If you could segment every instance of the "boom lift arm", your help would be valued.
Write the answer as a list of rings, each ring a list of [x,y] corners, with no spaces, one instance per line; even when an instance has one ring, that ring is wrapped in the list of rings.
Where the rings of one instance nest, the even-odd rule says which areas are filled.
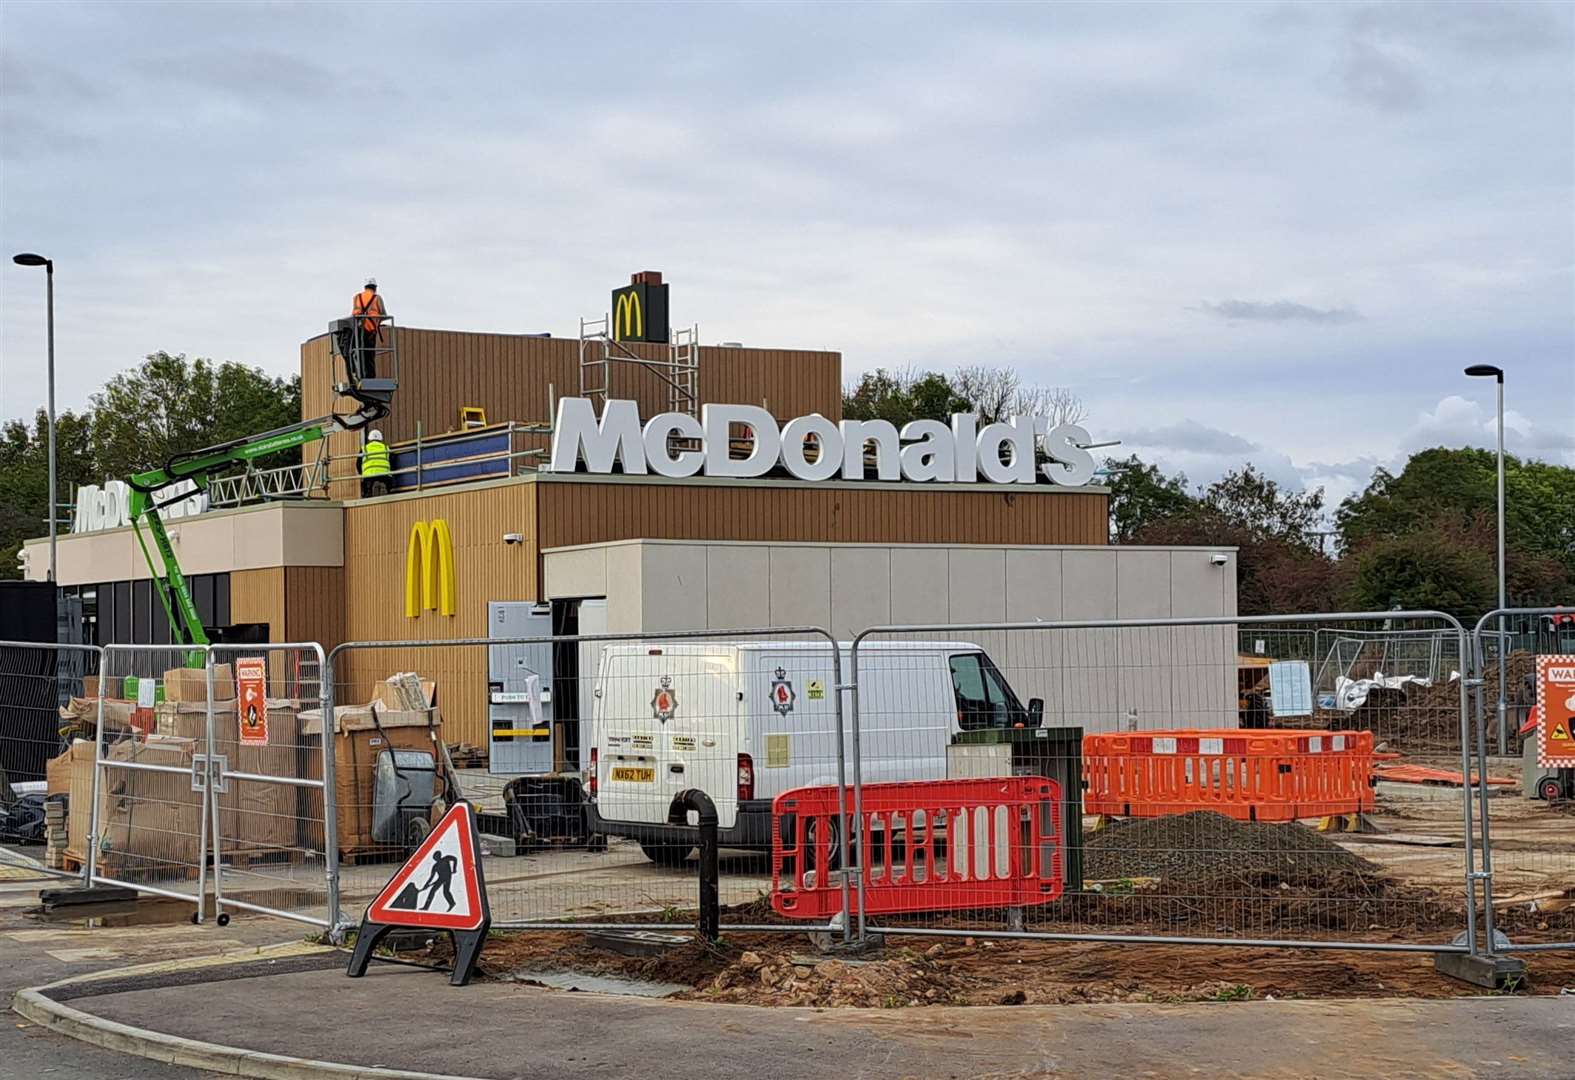
[[[386,416],[398,380],[391,378],[361,378],[362,364],[347,361],[348,382],[334,386],[336,392],[353,398],[359,405],[354,412],[332,414],[173,457],[163,466],[130,477],[129,517],[177,644],[206,646],[210,641],[160,513],[161,507],[188,497],[191,491],[170,492],[185,480],[194,483],[198,491],[206,491],[213,477],[236,465],[247,464],[261,457],[314,443],[337,431],[358,430]],[[144,527],[151,536],[159,557],[157,563],[143,535]]]

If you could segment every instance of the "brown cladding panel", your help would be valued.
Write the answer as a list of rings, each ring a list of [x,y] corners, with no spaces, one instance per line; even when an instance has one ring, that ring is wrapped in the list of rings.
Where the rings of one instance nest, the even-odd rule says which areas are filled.
[[[298,642],[314,641],[321,644],[326,653],[345,640],[345,611],[344,570],[339,567],[294,566],[285,568],[285,639]]]
[[[286,632],[286,619],[284,567],[232,571],[230,575],[230,617],[233,624],[263,623],[268,625],[271,640],[280,641]]]
[[[535,483],[515,482],[418,497],[369,501],[345,509],[345,640],[439,640],[487,636],[486,604],[494,600],[534,600],[538,596]],[[486,746],[486,647],[452,647],[427,645],[344,652],[335,676],[340,703],[367,701],[376,681],[396,672],[414,671],[437,682],[446,741]],[[423,610],[416,619],[404,615],[407,545],[414,522],[446,519],[454,546],[456,615]],[[513,546],[501,542],[505,533],[521,533],[524,542]]]
[[[541,549],[635,538],[898,544],[1103,545],[1108,542],[1107,497],[1104,493],[969,491],[951,486],[918,490],[860,489],[851,486],[725,485],[552,481],[538,482]]]

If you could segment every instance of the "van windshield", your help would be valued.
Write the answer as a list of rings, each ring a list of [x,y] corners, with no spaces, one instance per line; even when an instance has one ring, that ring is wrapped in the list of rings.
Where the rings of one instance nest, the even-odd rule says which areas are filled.
[[[959,727],[964,730],[1005,728],[1028,723],[1027,713],[988,657],[981,653],[956,654],[949,659],[956,704]]]

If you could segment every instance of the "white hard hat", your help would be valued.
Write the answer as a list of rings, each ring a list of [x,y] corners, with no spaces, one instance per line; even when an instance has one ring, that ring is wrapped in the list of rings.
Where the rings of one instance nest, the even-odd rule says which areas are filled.
[[[365,280],[365,287],[376,288],[377,286],[377,279],[373,276],[369,275]]]
[[[368,436],[369,441],[382,441],[383,436],[380,430],[374,429],[369,431]]]

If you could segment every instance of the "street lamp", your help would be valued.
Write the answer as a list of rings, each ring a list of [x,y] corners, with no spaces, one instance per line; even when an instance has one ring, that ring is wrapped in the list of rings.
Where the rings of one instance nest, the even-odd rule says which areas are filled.
[[[15,264],[26,267],[43,266],[46,270],[48,366],[48,487],[50,551],[49,582],[57,582],[57,524],[56,473],[55,392],[53,289],[53,261],[45,257],[34,253],[19,253],[12,258]]]
[[[1490,377],[1495,379],[1497,392],[1497,550],[1498,606],[1501,610],[1507,606],[1506,593],[1505,485],[1504,427],[1504,371],[1499,367],[1487,364],[1479,364],[1466,367],[1464,373],[1471,377]],[[1505,673],[1506,661],[1504,620],[1501,614],[1498,619],[1499,645],[1499,689],[1497,707],[1498,746],[1503,754],[1507,749]]]

